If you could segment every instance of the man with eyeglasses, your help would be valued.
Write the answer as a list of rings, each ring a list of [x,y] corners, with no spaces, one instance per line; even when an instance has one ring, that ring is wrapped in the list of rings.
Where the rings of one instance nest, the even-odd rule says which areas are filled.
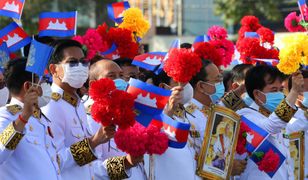
[[[98,145],[106,142],[113,137],[115,131],[115,127],[100,127],[97,133],[93,136],[87,122],[87,118],[84,106],[76,92],[78,88],[82,87],[88,78],[89,64],[85,59],[85,55],[82,49],[82,45],[76,41],[67,39],[64,39],[54,42],[54,51],[49,64],[49,70],[53,78],[51,101],[42,110],[46,117],[52,121],[52,129],[57,148],[58,149],[62,149],[65,147],[69,147],[76,142],[80,142],[79,145],[71,148],[71,154],[79,166],[72,166],[71,164],[63,163],[66,159],[59,159],[59,165],[64,167],[61,173],[63,179],[74,179],[87,180],[94,179],[92,164],[91,162],[97,158],[94,149]],[[82,154],[86,152],[86,156]]]

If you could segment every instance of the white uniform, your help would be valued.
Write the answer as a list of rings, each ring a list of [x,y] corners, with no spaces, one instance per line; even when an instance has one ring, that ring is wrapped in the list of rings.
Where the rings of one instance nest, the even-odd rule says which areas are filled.
[[[94,169],[95,179],[103,179],[102,175],[102,171],[105,171],[107,162],[106,162],[108,158],[114,157],[125,156],[126,154],[117,148],[113,138],[110,141],[110,146],[109,148],[109,143],[107,143],[97,146],[95,150],[98,158],[99,159],[94,162]],[[145,169],[144,171],[144,166],[141,162],[135,167],[131,168],[130,170],[126,170],[126,174],[130,177],[126,179],[137,180],[145,180],[146,178]],[[87,118],[88,123],[90,128],[91,128],[92,132],[96,132],[101,126],[100,124],[93,120],[93,119],[90,114],[91,113],[88,113]],[[84,103],[86,108],[86,109],[90,109],[92,104],[93,104],[93,100],[89,99]]]
[[[39,111],[37,111],[37,115],[30,117],[28,122],[25,127],[24,131],[20,133],[16,132],[12,124],[18,117],[18,116],[22,111],[23,103],[12,97],[11,103],[9,105],[0,108],[0,179],[7,180],[32,180],[36,179],[45,180],[57,180],[61,179],[59,165],[58,165],[56,149],[52,138],[49,132],[50,122],[44,118],[39,118]]]
[[[200,151],[205,130],[206,126],[207,118],[205,114],[201,112],[203,105],[199,102],[193,99],[191,102],[184,105],[188,112],[185,119],[184,116],[183,111],[176,115],[180,116],[175,118],[177,121],[189,123],[191,124],[190,134],[189,139],[185,147],[181,149],[178,149],[169,147],[165,153],[161,155],[154,155],[151,161],[149,156],[145,156],[145,165],[147,173],[149,174],[151,170],[150,169],[151,167],[153,175],[156,180],[174,180],[172,179],[181,180],[198,180],[202,178],[196,175],[197,163],[197,156]]]
[[[307,152],[308,146],[308,121],[307,117],[303,114],[306,113],[301,109],[300,108],[288,124],[286,128],[286,133],[288,134],[293,133],[299,131],[305,131],[305,155],[304,164],[305,170],[304,175],[306,180],[308,180],[308,150]]]
[[[283,133],[280,131],[285,128],[287,123],[281,120],[275,112],[268,117],[265,116],[259,112],[259,107],[255,102],[248,108],[244,108],[236,112],[240,115],[244,115],[248,119],[263,129],[267,131],[271,134],[268,138],[269,142],[270,142],[287,158],[280,167],[276,174],[271,178],[264,172],[259,170],[257,166],[253,161],[249,159],[245,171],[241,174],[240,179],[247,180],[247,179],[256,180],[272,180],[270,179],[289,180],[294,179],[294,174],[291,165],[290,167],[291,159],[288,147],[289,147],[289,143],[287,139],[283,138]]]
[[[92,135],[87,123],[87,119],[85,110],[83,105],[80,100],[72,97],[63,91],[60,87],[55,84],[51,86],[53,94],[52,95],[52,99],[46,106],[42,108],[42,112],[44,113],[46,117],[52,121],[52,128],[55,139],[56,145],[59,149],[63,149],[72,145]],[[87,180],[94,179],[94,175],[92,165],[91,163],[80,166],[72,166],[64,164],[62,175],[62,179],[72,180],[70,179],[83,180]],[[85,159],[89,157],[83,157],[79,156],[80,159],[75,161],[81,161],[78,163],[82,163],[82,161],[91,161],[91,159]]]

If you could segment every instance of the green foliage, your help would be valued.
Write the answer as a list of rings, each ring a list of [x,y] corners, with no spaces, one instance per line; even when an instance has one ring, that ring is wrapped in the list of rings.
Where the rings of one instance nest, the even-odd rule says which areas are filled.
[[[248,15],[254,15],[258,17],[263,17],[269,20],[276,21],[278,21],[281,17],[282,16],[279,10],[279,5],[281,1],[273,0],[214,0],[215,10],[215,14],[221,16],[226,26],[230,26],[239,23],[239,22],[243,16]]]

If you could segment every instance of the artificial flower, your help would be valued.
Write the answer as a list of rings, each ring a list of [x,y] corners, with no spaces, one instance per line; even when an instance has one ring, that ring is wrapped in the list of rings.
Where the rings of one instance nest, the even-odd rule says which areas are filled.
[[[245,123],[241,122],[240,125],[240,129],[239,133],[238,138],[236,149],[236,152],[241,155],[247,152],[248,152],[246,148],[247,141],[246,139],[247,135],[251,130]]]
[[[159,128],[153,125],[149,125],[147,128],[148,139],[147,144],[147,153],[151,155],[153,154],[157,154],[160,155],[164,153],[167,150],[168,146],[168,136],[164,133],[161,132]]]
[[[274,35],[273,31],[268,28],[264,27],[260,27],[257,31],[257,33],[260,37],[260,39],[261,43],[262,43],[266,42],[272,44],[270,45],[274,44]]]
[[[257,163],[258,167],[259,170],[267,173],[274,172],[278,167],[280,162],[280,158],[278,154],[276,153],[271,149],[267,152],[266,152],[262,158],[262,160]]]
[[[207,34],[209,35],[211,40],[219,40],[226,39],[228,35],[227,34],[227,30],[224,28],[220,26],[211,26],[213,27],[209,28]]]
[[[223,61],[223,56],[222,58],[221,53],[219,53],[214,45],[208,42],[204,42],[202,43],[198,43],[194,48],[194,53],[196,53],[200,58],[211,61],[218,67],[224,64]]]
[[[304,27],[300,25],[301,17],[299,16],[297,16],[296,12],[291,12],[291,14],[290,12],[286,18],[285,17],[284,24],[286,28],[289,32],[304,32],[305,30],[305,28]]]
[[[225,39],[213,40],[211,39],[209,43],[213,45],[216,49],[219,54],[220,54],[219,57],[221,57],[222,63],[223,66],[226,67],[231,63],[233,55],[235,50],[234,45],[232,42],[232,41]]]

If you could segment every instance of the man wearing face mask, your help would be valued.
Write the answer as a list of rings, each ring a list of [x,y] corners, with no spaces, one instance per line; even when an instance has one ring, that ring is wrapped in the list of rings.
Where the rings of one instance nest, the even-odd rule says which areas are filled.
[[[132,65],[132,59],[126,58],[119,58],[113,61],[118,64],[122,70],[124,72],[121,74],[121,78],[128,82],[130,78],[140,79],[139,78],[139,67]]]
[[[295,105],[299,108],[297,112],[288,124],[286,128],[286,133],[288,134],[293,133],[299,131],[305,131],[305,147],[304,152],[307,152],[308,148],[308,70],[302,70],[302,74],[304,79],[304,85],[303,92],[299,97]],[[308,155],[305,154],[304,166],[305,168],[304,176],[306,180],[308,179]],[[288,86],[289,92],[292,88],[292,80],[290,77],[289,82],[289,88]]]
[[[95,160],[97,158],[94,152],[95,147],[106,142],[113,137],[115,131],[115,127],[100,127],[96,134],[93,137],[88,124],[85,110],[83,105],[80,101],[80,99],[76,92],[78,88],[82,87],[88,78],[89,67],[88,62],[84,59],[85,57],[81,44],[76,41],[67,39],[63,39],[55,42],[54,45],[54,50],[49,65],[49,70],[52,75],[53,79],[51,99],[47,106],[43,107],[42,110],[46,117],[51,120],[53,133],[55,141],[55,145],[58,149],[62,149],[68,147],[77,142],[81,142],[79,147],[71,148],[72,156],[79,166],[68,166],[68,164],[64,164],[64,169],[61,173],[63,179],[76,179],[89,180],[94,178],[94,175],[91,161]],[[83,152],[88,152],[88,155],[82,155]],[[61,163],[62,159],[59,159],[59,164],[63,166]]]
[[[0,71],[0,107],[1,107],[7,104],[7,103],[9,99],[9,91],[5,84],[3,73],[4,72]]]
[[[123,152],[117,148],[113,138],[111,138],[108,144],[103,144],[97,147],[96,151],[98,159],[93,166],[94,168],[95,179],[102,179],[102,170],[101,166],[105,163],[111,158],[115,159],[124,158],[125,160],[125,173],[121,177],[122,179],[143,180],[146,178],[144,174],[144,168],[142,162],[144,157],[133,157]],[[90,66],[89,77],[89,84],[96,80],[103,78],[107,78],[112,79],[115,83],[117,89],[125,91],[128,85],[128,83],[122,79],[120,79],[122,72],[121,68],[114,61],[102,59],[94,63]],[[92,119],[91,112],[91,107],[94,101],[90,99],[84,104],[87,110],[87,119],[89,124],[92,131],[96,131],[101,126],[97,122]]]
[[[293,171],[290,167],[290,156],[289,151],[283,137],[282,129],[286,127],[287,124],[297,111],[295,104],[295,102],[299,94],[302,90],[303,84],[303,76],[299,73],[295,73],[292,77],[292,88],[288,96],[285,98],[282,92],[283,88],[282,83],[283,79],[283,75],[279,72],[277,68],[270,66],[261,65],[254,67],[248,71],[245,80],[245,84],[248,95],[255,101],[249,108],[244,108],[236,112],[240,115],[242,115],[257,125],[270,133],[268,140],[287,158],[280,167],[273,177],[273,179],[290,179],[293,175]],[[239,179],[265,179],[263,180],[271,179],[267,174],[259,170],[257,166],[250,158],[247,163],[247,167]]]

